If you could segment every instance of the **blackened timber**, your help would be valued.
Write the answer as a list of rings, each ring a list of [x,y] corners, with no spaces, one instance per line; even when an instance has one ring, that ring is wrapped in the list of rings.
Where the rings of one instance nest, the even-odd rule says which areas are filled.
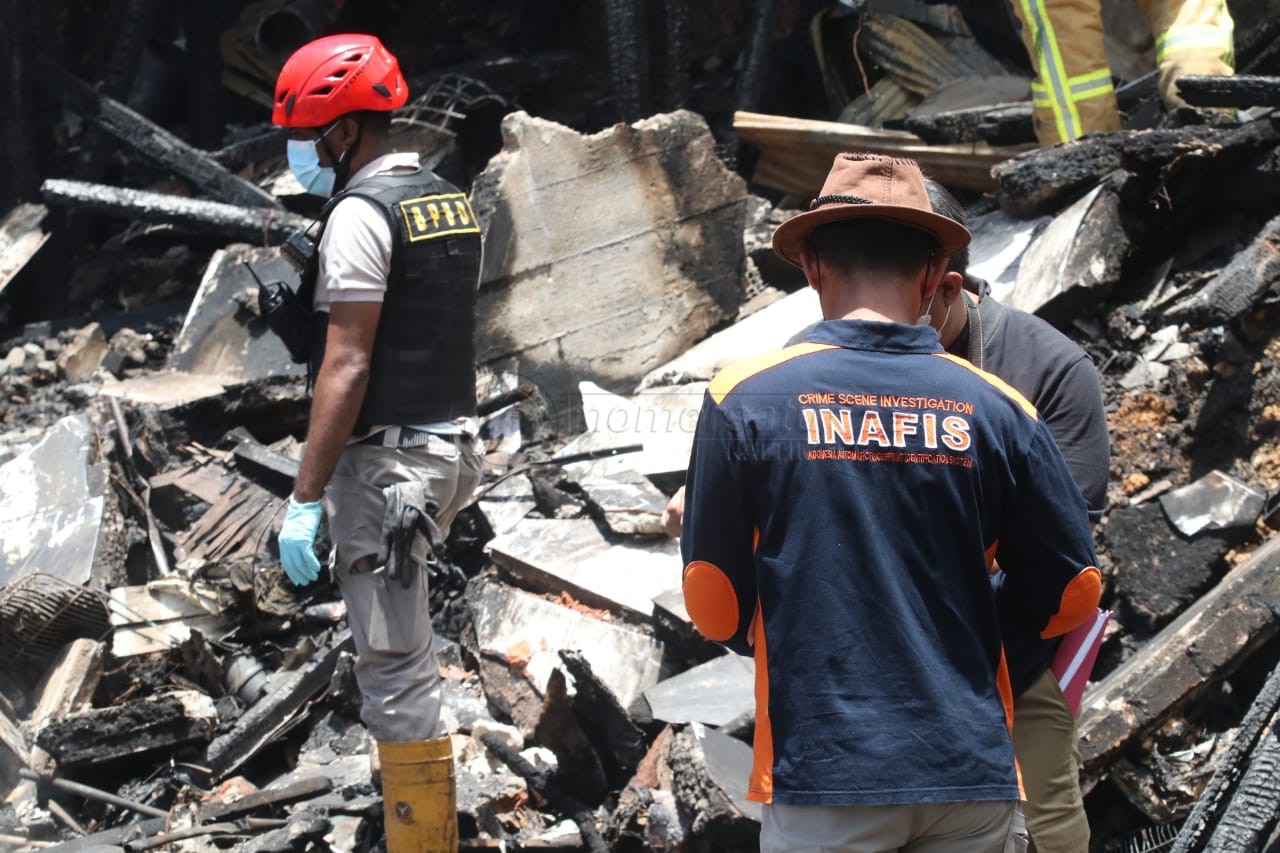
[[[1268,730],[1250,758],[1249,766],[1227,809],[1205,848],[1205,853],[1234,853],[1247,850],[1276,850],[1268,842],[1280,819],[1280,785],[1275,784],[1280,777],[1280,720],[1273,715]]]
[[[1169,130],[1129,131],[1088,135],[1074,142],[1030,150],[993,167],[991,171],[1008,206],[1020,216],[1031,217],[1056,211],[1085,194],[1105,177],[1118,169],[1123,169],[1142,178],[1155,188],[1175,166],[1194,162],[1200,165],[1217,164],[1225,171],[1255,154],[1275,148],[1280,141],[1280,117],[1272,116],[1229,128],[1192,126]],[[1211,185],[1220,178],[1207,180]]]
[[[1272,537],[1145,645],[1140,652],[1123,663],[1087,693],[1077,722],[1086,783],[1095,781],[1127,745],[1143,738],[1212,684],[1233,672],[1251,653],[1280,633],[1280,622],[1274,615],[1275,602],[1280,600],[1280,536]]]
[[[539,798],[551,808],[562,814],[568,814],[578,827],[587,850],[593,853],[604,853],[607,848],[596,826],[594,811],[575,797],[563,790],[550,773],[538,771],[533,765],[495,734],[487,733],[479,736],[481,743],[510,769],[524,780]]]
[[[342,652],[349,651],[352,645],[351,631],[345,629],[328,649],[293,673],[241,716],[232,731],[217,738],[208,746],[207,763],[215,780],[223,780],[260,750],[297,722],[297,716],[312,697],[327,686]]]
[[[309,799],[329,792],[333,787],[333,781],[327,776],[319,775],[302,779],[282,787],[256,791],[230,803],[215,803],[202,806],[199,813],[199,821],[218,820],[241,816],[262,808],[282,806],[296,801]]]
[[[74,714],[48,724],[37,736],[36,743],[57,760],[59,767],[94,764],[143,752],[211,738],[216,728],[218,716],[212,700],[197,691],[183,690],[128,703]]]
[[[591,665],[579,651],[562,649],[559,654],[568,672],[573,678],[576,691],[573,701],[574,710],[583,730],[596,748],[612,784],[616,787],[626,783],[645,754],[646,746],[643,733],[634,723],[617,698],[593,671]]]
[[[70,75],[61,74],[61,81],[64,85],[68,108],[174,173],[190,181],[218,201],[256,207],[278,208],[281,204],[274,196],[227,170],[207,153],[196,148],[115,100],[95,91],[85,83]]]
[[[1178,95],[1190,105],[1202,107],[1239,107],[1262,106],[1271,107],[1280,106],[1280,77],[1239,75],[1235,76],[1200,75],[1188,75],[1177,78]]]
[[[1237,729],[1230,745],[1219,759],[1213,776],[1203,790],[1192,811],[1184,823],[1174,844],[1169,853],[1191,853],[1200,849],[1231,800],[1232,793],[1248,765],[1248,758],[1280,708],[1280,664],[1270,675]]]
[[[159,193],[63,179],[47,179],[40,188],[46,204],[103,213],[134,220],[174,223],[240,240],[248,240],[260,243],[266,239],[281,241],[292,231],[306,229],[313,224],[310,219],[268,207],[247,207],[175,196]]]
[[[1166,319],[1174,322],[1191,321],[1205,326],[1227,322],[1248,312],[1266,297],[1273,295],[1280,282],[1280,216],[1268,222],[1250,245],[1238,253],[1211,279],[1189,296],[1175,304],[1165,313]]]

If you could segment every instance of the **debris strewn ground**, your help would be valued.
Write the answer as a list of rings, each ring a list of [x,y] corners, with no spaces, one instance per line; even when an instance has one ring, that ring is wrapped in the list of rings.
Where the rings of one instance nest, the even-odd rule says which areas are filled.
[[[1045,316],[1090,353],[1102,379],[1111,434],[1110,509],[1096,530],[1112,621],[1078,721],[1094,851],[1275,850],[1280,571],[1280,115],[1274,113],[1280,9],[1246,3],[1255,24],[1236,33],[1241,80],[1194,82],[1188,90],[1199,106],[1241,109],[1159,117],[1151,80],[1121,80],[1126,129],[1043,150],[1033,148],[1025,58],[947,4],[659,3],[607,3],[588,15],[429,3],[371,18],[270,0],[220,15],[217,2],[165,13],[153,2],[111,3],[60,33],[60,66],[18,45],[15,86],[50,87],[44,111],[16,102],[28,134],[3,138],[11,173],[0,190],[0,714],[0,846],[22,849],[375,850],[382,842],[381,796],[370,770],[344,606],[330,581],[296,589],[281,574],[273,536],[299,460],[308,404],[305,375],[264,327],[249,272],[296,283],[279,241],[319,212],[290,177],[261,101],[284,54],[259,25],[271,14],[294,16],[315,35],[343,25],[398,31],[416,99],[397,115],[396,139],[470,191],[487,236],[478,348],[487,473],[476,501],[459,515],[432,584],[432,615],[458,774],[463,849],[754,850],[760,808],[744,798],[754,721],[754,664],[697,636],[682,605],[678,545],[661,530],[662,506],[681,484],[705,383],[727,362],[777,347],[821,315],[814,294],[768,248],[773,228],[807,202],[836,152],[850,146],[914,157],[965,201],[974,235],[971,266],[1004,302]],[[178,64],[207,109],[175,112],[161,72]],[[55,1],[15,22],[9,40],[55,25],[70,4]]]

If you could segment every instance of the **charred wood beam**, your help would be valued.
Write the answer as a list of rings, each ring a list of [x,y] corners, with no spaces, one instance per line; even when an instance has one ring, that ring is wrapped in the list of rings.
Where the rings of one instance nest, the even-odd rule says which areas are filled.
[[[152,836],[164,831],[170,817],[166,815],[124,825],[105,830],[76,839],[51,846],[46,849],[55,853],[89,853],[106,849],[118,849],[128,841]]]
[[[189,0],[181,4],[187,57],[188,87],[190,109],[188,115],[191,136],[195,144],[209,150],[221,145],[224,128],[222,103],[223,99],[222,64],[220,49],[220,39],[222,31],[221,9],[224,4],[218,0]]]
[[[608,46],[614,93],[619,119],[627,123],[647,116],[652,104],[652,92],[644,8],[645,0],[606,0]]]
[[[567,814],[578,825],[585,847],[593,853],[605,853],[608,849],[595,823],[595,811],[563,790],[548,773],[538,771],[534,766],[496,735],[486,733],[478,737],[484,746],[517,775],[524,779],[537,796],[553,810],[561,814]]]
[[[130,800],[90,786],[68,780],[52,777],[47,777],[28,769],[24,768],[19,770],[19,775],[40,785],[47,785],[66,793],[112,805],[152,817],[167,817],[168,811]]]
[[[1228,806],[1232,794],[1245,771],[1249,756],[1280,709],[1280,665],[1270,675],[1240,724],[1230,745],[1220,758],[1213,776],[1202,792],[1191,813],[1184,823],[1174,844],[1169,853],[1193,853],[1202,849],[1207,838]]]
[[[327,686],[333,674],[340,654],[350,649],[352,642],[351,632],[345,629],[328,649],[288,677],[241,716],[232,731],[215,739],[208,747],[206,763],[216,781],[224,779],[260,750],[294,725],[310,700]]]
[[[286,134],[283,129],[273,127],[255,135],[227,145],[212,153],[212,157],[228,170],[237,170],[261,160],[282,157],[285,149]]]
[[[1117,668],[1086,694],[1078,722],[1083,769],[1088,788],[1104,774],[1107,767],[1127,746],[1143,738],[1216,681],[1229,675],[1255,650],[1280,633],[1280,619],[1276,619],[1275,602],[1280,601],[1280,537],[1273,537],[1145,645],[1140,652]]]
[[[644,756],[646,749],[643,732],[637,727],[614,695],[593,672],[590,664],[580,652],[573,650],[561,650],[560,656],[568,673],[573,677],[576,692],[573,701],[574,710],[580,724],[599,754],[612,784],[617,787],[625,785]]]
[[[282,828],[289,823],[284,819],[257,819],[251,818],[240,821],[193,826],[164,832],[145,838],[127,842],[125,849],[131,853],[153,849],[184,840],[214,835],[250,834],[261,830]]]
[[[46,63],[41,67],[59,78],[64,87],[67,107],[103,130],[174,173],[190,181],[218,201],[256,207],[279,208],[281,203],[271,194],[227,170],[207,153],[192,146],[114,99],[95,91],[84,82]]]
[[[1280,281],[1280,216],[1268,222],[1250,245],[1238,253],[1204,285],[1199,287],[1189,296],[1170,307],[1164,314],[1167,319],[1176,322],[1190,321],[1208,326],[1229,321],[1246,313],[1269,296],[1274,296]]]
[[[1264,849],[1280,817],[1280,785],[1276,784],[1280,776],[1280,732],[1276,726],[1280,721],[1273,715],[1268,731],[1251,756],[1248,769],[1229,805],[1205,848],[1206,853],[1235,853],[1239,851]]]
[[[754,20],[752,24],[750,41],[738,87],[735,104],[737,111],[756,111],[761,105],[764,85],[769,65],[770,47],[779,8],[779,0],[757,0]]]
[[[1280,77],[1250,76],[1243,75],[1231,76],[1187,75],[1177,79],[1178,94],[1190,105],[1204,107],[1219,107],[1280,106]]]
[[[1170,130],[1128,131],[1090,135],[1074,142],[1028,151],[993,167],[992,171],[1007,205],[1020,216],[1032,217],[1055,211],[1078,198],[1098,184],[1105,176],[1119,169],[1124,169],[1154,186],[1179,169],[1194,164],[1202,168],[1211,164],[1225,167],[1242,162],[1253,155],[1276,147],[1280,140],[1280,119],[1275,116],[1228,128],[1193,126]]]
[[[285,786],[255,792],[230,803],[216,803],[202,806],[199,813],[200,822],[211,820],[222,821],[233,817],[237,817],[259,809],[282,806],[296,801],[311,799],[329,792],[333,787],[333,781],[327,776],[319,775],[306,778]]]
[[[50,723],[37,735],[36,743],[57,760],[60,767],[97,764],[114,759],[210,738],[216,730],[218,715],[211,699],[198,691],[182,690],[129,703],[81,712]]]
[[[32,196],[37,188],[38,173],[32,125],[36,92],[30,62],[35,44],[29,33],[31,20],[42,4],[33,4],[17,0],[2,0],[0,20],[0,44],[4,45],[0,53],[0,67],[5,83],[0,94],[0,109],[6,118],[0,125],[0,149],[3,153],[4,168],[0,172],[0,209],[6,210],[19,201]]]
[[[119,17],[120,23],[114,34],[111,52],[103,74],[103,91],[110,96],[121,99],[127,99],[132,91],[139,63],[154,24],[159,5],[158,0],[128,0],[122,5]]]
[[[308,228],[313,224],[310,219],[273,208],[248,207],[181,197],[158,193],[62,179],[48,179],[40,188],[47,204],[108,214],[132,220],[174,223],[240,240],[248,240],[256,242],[281,241],[291,232]]]

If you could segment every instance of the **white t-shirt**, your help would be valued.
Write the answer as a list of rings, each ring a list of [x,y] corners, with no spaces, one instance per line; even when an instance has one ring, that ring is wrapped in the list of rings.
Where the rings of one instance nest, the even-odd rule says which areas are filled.
[[[341,201],[332,209],[320,241],[319,272],[314,302],[315,311],[327,311],[331,302],[382,302],[386,292],[392,249],[392,234],[385,215],[365,199],[349,198]],[[355,173],[348,182],[348,188],[354,188],[362,181],[373,176],[417,169],[420,164],[417,152],[390,153],[376,158]]]
[[[328,311],[332,302],[383,302],[390,269],[393,236],[385,215],[365,199],[349,198],[339,202],[331,211],[320,240],[319,271],[313,306],[316,311]],[[362,181],[373,176],[413,170],[421,167],[417,152],[397,152],[376,157],[351,176],[346,187],[354,188]],[[474,436],[478,433],[478,420],[469,416],[449,421],[405,426],[438,434],[468,434]],[[354,441],[386,427],[378,424],[362,436],[352,436]]]

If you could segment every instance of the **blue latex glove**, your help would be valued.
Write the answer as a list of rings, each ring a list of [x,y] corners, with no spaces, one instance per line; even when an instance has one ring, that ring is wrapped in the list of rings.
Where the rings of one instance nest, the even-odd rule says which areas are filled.
[[[321,517],[322,510],[320,501],[302,503],[296,502],[291,495],[278,538],[280,556],[286,575],[297,586],[307,585],[319,577],[320,565],[314,551],[314,542]]]

